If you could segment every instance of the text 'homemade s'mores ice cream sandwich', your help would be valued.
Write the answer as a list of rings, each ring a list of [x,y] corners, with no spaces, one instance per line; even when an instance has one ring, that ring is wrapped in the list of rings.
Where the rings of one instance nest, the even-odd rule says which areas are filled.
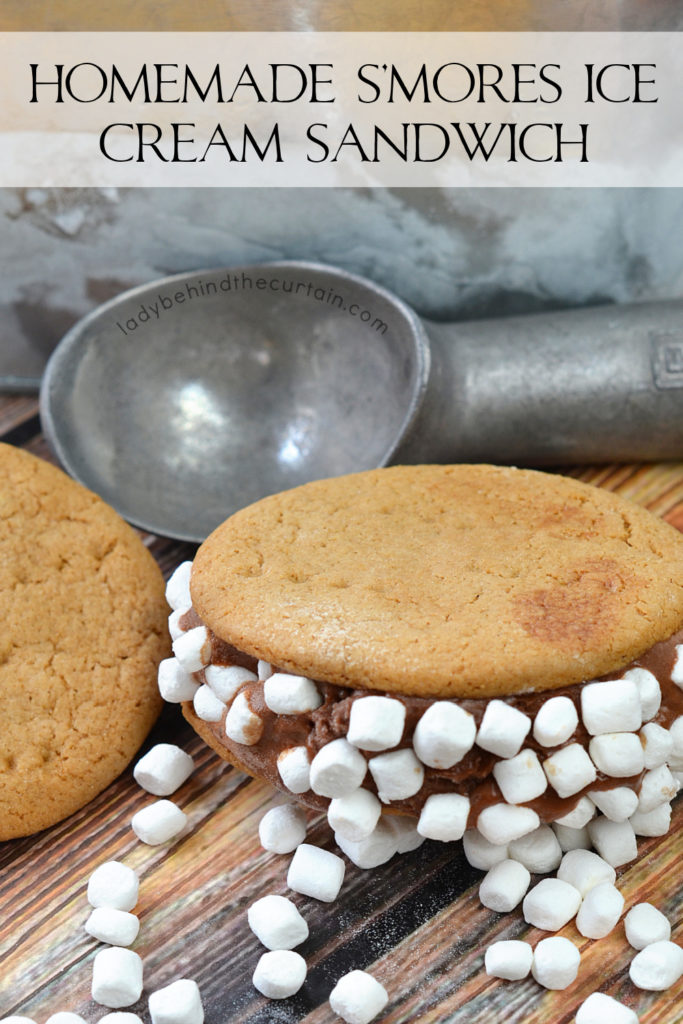
[[[166,699],[181,703],[193,727],[225,759],[316,808],[325,808],[337,834],[354,843],[372,835],[384,811],[413,816],[420,835],[444,841],[460,839],[466,831],[485,845],[506,845],[553,821],[566,830],[588,827],[595,847],[615,847],[610,860],[623,863],[636,856],[636,835],[664,834],[683,765],[683,631],[683,537],[649,512],[607,492],[558,475],[487,466],[414,466],[388,468],[319,481],[261,500],[230,517],[168,583],[175,657],[160,666],[160,690]]]

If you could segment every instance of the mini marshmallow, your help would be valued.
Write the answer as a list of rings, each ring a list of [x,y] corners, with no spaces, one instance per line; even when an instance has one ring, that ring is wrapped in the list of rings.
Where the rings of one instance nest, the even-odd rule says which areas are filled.
[[[138,954],[128,949],[117,947],[109,947],[97,953],[93,962],[92,993],[93,1000],[109,1008],[116,1009],[132,1005],[140,998],[143,986],[143,964]]]
[[[264,681],[272,676],[273,672],[273,669],[271,664],[265,660],[259,659],[257,663],[257,675],[259,680]]]
[[[379,799],[384,803],[406,799],[416,794],[422,786],[424,779],[424,769],[412,749],[404,748],[389,753],[381,754],[369,760],[368,766],[377,787]]]
[[[479,898],[482,905],[499,913],[508,912],[515,908],[522,900],[528,889],[531,877],[529,870],[516,860],[504,860],[490,869],[482,881],[479,888]]]
[[[0,1020],[0,1024],[36,1024],[33,1020],[24,1016],[11,1015],[13,1016],[3,1018]]]
[[[136,873],[129,867],[117,861],[107,861],[97,867],[89,879],[87,889],[87,900],[93,908],[107,907],[124,911],[129,911],[134,908],[138,899],[139,883]]]
[[[173,839],[184,829],[187,819],[186,815],[176,804],[169,800],[161,799],[143,808],[134,815],[131,821],[131,827],[140,841],[153,846],[160,845]]]
[[[335,841],[344,854],[358,867],[365,870],[375,868],[389,861],[398,851],[398,844],[397,835],[385,818],[381,817],[373,833],[365,839],[357,841],[352,841],[347,839],[339,833],[335,833]]]
[[[613,732],[602,734],[591,739],[589,743],[589,753],[592,760],[599,770],[608,776],[621,778],[633,776],[639,774],[644,769],[644,755],[643,748],[638,735],[634,733]]]
[[[614,885],[608,882],[603,882],[591,888],[585,896],[582,902],[576,917],[576,927],[583,936],[594,939],[603,938],[611,932],[618,922],[624,908],[624,898]]]
[[[117,1011],[100,1018],[97,1024],[143,1024],[142,1020],[137,1014],[124,1011]]]
[[[596,810],[595,806],[587,796],[583,796],[578,801],[571,811],[556,819],[556,824],[569,828],[578,829],[582,829],[596,814]]]
[[[541,825],[537,829],[523,837],[512,841],[509,845],[509,857],[523,865],[528,871],[539,874],[545,874],[555,870],[561,862],[562,856],[562,850],[559,842],[551,827],[547,825]]]
[[[642,722],[649,722],[657,713],[661,704],[661,690],[657,678],[648,670],[641,668],[633,668],[623,674],[623,680],[635,682],[638,691],[641,707]]]
[[[672,811],[670,804],[663,804],[649,812],[635,812],[629,820],[637,836],[649,837],[662,836],[667,834],[670,828]]]
[[[228,709],[224,727],[227,738],[237,743],[249,746],[255,745],[261,738],[263,730],[263,721],[260,716],[253,712],[249,704],[247,693],[239,692]]]
[[[639,1018],[635,1012],[621,1003],[606,994],[596,992],[592,994],[581,1004],[576,1014],[575,1024],[639,1024]]]
[[[610,821],[603,816],[594,820],[587,826],[592,843],[599,855],[613,867],[618,867],[635,859],[637,855],[637,844],[634,829],[629,821],[620,823]]]
[[[197,683],[175,658],[161,660],[158,669],[158,687],[161,697],[169,703],[178,703],[192,699],[198,687]]]
[[[683,974],[683,948],[670,941],[664,940],[649,944],[634,957],[629,969],[629,975],[634,985],[639,988],[648,991],[664,991],[676,983]]]
[[[203,1024],[204,1018],[204,1012],[198,986],[195,981],[188,979],[179,979],[169,985],[150,994],[148,1002],[152,1024]]]
[[[580,744],[574,743],[557,751],[543,762],[543,768],[550,784],[560,798],[566,798],[574,795],[596,780],[597,776],[596,769],[587,752]]]
[[[194,712],[200,720],[207,722],[217,722],[221,720],[226,709],[225,704],[219,699],[208,685],[200,685],[196,691],[193,698],[193,704]]]
[[[180,635],[172,644],[172,649],[176,658],[186,672],[191,673],[197,672],[210,663],[211,646],[207,629],[203,626],[197,626]]]
[[[245,667],[236,665],[212,665],[207,666],[204,671],[206,683],[219,700],[226,704],[230,703],[242,685],[248,682],[252,682],[257,679],[256,675]]]
[[[419,834],[415,823],[413,819],[400,815],[392,814],[386,818],[386,823],[396,843],[397,853],[404,854],[414,851],[424,843],[425,837]]]
[[[282,804],[272,808],[264,814],[259,823],[259,836],[261,844],[266,851],[282,854],[293,852],[305,839],[307,828],[307,822],[305,813],[301,808],[292,804]]]
[[[537,813],[529,808],[515,806],[499,803],[485,808],[479,815],[477,822],[477,827],[479,831],[489,842],[500,845],[509,843],[514,840],[533,831],[539,827],[540,821]]]
[[[642,779],[638,797],[637,809],[639,813],[647,813],[654,810],[663,804],[668,803],[674,798],[678,791],[679,787],[667,765],[662,765],[657,768],[647,771]]]
[[[533,950],[529,943],[519,940],[503,940],[494,943],[487,948],[485,954],[485,968],[487,975],[494,977],[512,981],[521,980],[529,975],[533,959]]]
[[[581,710],[583,722],[588,732],[593,736],[597,736],[608,733],[625,733],[637,730],[642,726],[642,717],[640,693],[635,680],[624,678],[616,680],[590,683],[581,688]]]
[[[190,592],[190,581],[192,566],[192,561],[185,561],[176,568],[168,580],[166,587],[165,594],[167,602],[173,610],[183,609],[188,610],[192,604]]]
[[[641,903],[634,906],[625,916],[624,923],[626,938],[630,945],[637,950],[641,950],[652,943],[669,940],[671,935],[671,926],[665,915],[652,905],[648,903]]]
[[[259,899],[248,908],[247,914],[249,927],[263,945],[270,950],[283,949],[292,949],[306,940],[309,934],[308,925],[295,905],[290,900],[283,896],[271,894]]]
[[[287,885],[294,891],[325,902],[331,902],[337,897],[344,879],[345,869],[344,861],[337,855],[310,844],[302,843],[296,850],[290,864],[287,876]]]
[[[329,996],[330,1006],[333,1012],[349,1024],[368,1024],[384,1009],[388,1002],[388,995],[384,987],[369,973],[359,970],[353,970],[339,979]]]
[[[181,628],[180,621],[187,610],[183,608],[179,608],[171,613],[168,618],[168,630],[172,640],[176,640],[185,630]]]
[[[86,1024],[85,1018],[75,1013],[68,1011],[62,1011],[51,1015],[46,1022],[46,1024]]]
[[[683,644],[676,645],[676,658],[671,675],[671,680],[679,687],[683,688]]]
[[[374,794],[363,788],[360,788],[345,796],[332,799],[329,805],[327,815],[328,821],[333,831],[352,841],[362,840],[371,835],[377,825],[382,810],[380,801]]]
[[[417,827],[418,832],[426,838],[449,842],[462,838],[467,826],[467,822],[470,810],[470,802],[468,797],[450,793],[439,793],[430,795],[423,805]]]
[[[98,940],[113,945],[127,947],[135,941],[139,930],[139,920],[135,915],[128,912],[108,907],[94,908],[84,926],[87,933]]]
[[[468,829],[462,838],[464,854],[469,864],[477,869],[487,871],[496,864],[508,859],[508,844],[496,844],[491,842],[482,835],[478,829]]]
[[[294,794],[300,794],[306,792],[310,789],[310,760],[306,746],[298,746],[285,749],[278,754],[277,761],[277,767],[281,780],[288,790]]]
[[[619,822],[627,820],[635,811],[638,805],[638,796],[635,791],[626,787],[617,787],[607,790],[591,790],[588,795],[597,808],[610,820]]]
[[[281,999],[288,998],[298,992],[305,980],[307,971],[306,962],[301,955],[291,950],[274,950],[263,954],[258,962],[252,978],[254,987],[263,995],[271,999]]]
[[[558,931],[575,916],[581,903],[581,893],[572,885],[558,878],[544,878],[525,895],[522,907],[524,919],[530,924],[543,930]]]
[[[562,852],[565,853],[572,850],[581,849],[587,850],[591,848],[591,843],[587,828],[573,828],[561,825],[556,822],[551,826],[555,834]]]
[[[652,769],[666,763],[672,752],[673,740],[669,731],[658,724],[653,722],[649,722],[641,729],[639,734],[644,753],[644,764],[646,769]]]
[[[285,715],[301,714],[315,710],[322,704],[323,699],[314,682],[305,676],[276,672],[269,677],[264,683],[263,691],[266,705],[273,713]]]
[[[563,937],[555,936],[541,940],[534,950],[531,972],[535,980],[546,989],[553,990],[564,990],[577,978],[580,961],[580,953],[576,946],[569,940]]]
[[[555,747],[565,743],[574,732],[578,724],[578,715],[573,701],[565,696],[557,696],[549,699],[542,705],[535,717],[533,727],[533,735],[535,740],[544,747]]]
[[[675,760],[683,758],[683,716],[679,716],[674,721],[670,727],[669,732],[672,743],[672,756]]]
[[[477,730],[474,717],[455,703],[448,701],[438,701],[428,707],[419,720],[413,733],[413,747],[421,762],[431,767],[439,769],[447,769],[459,762],[474,744]]]
[[[593,887],[606,882],[614,885],[616,878],[616,872],[613,866],[593,851],[577,849],[565,854],[557,871],[557,877],[561,880],[568,883],[578,890],[583,898]]]
[[[352,702],[347,733],[347,738],[350,743],[358,748],[372,752],[385,750],[395,747],[400,743],[405,725],[406,709],[404,704],[397,699],[381,696],[369,696],[360,698]]]
[[[310,786],[316,794],[331,798],[344,796],[360,787],[367,770],[367,763],[363,755],[344,738],[338,738],[323,746],[314,757],[310,767]]]
[[[493,700],[488,702],[477,733],[476,742],[479,747],[503,758],[510,758],[518,753],[531,727],[531,719],[522,712],[501,700]]]
[[[194,768],[193,758],[176,745],[165,743],[160,743],[151,748],[136,764],[133,772],[136,782],[149,793],[159,797],[171,795],[188,779]]]
[[[520,804],[535,799],[546,790],[548,783],[535,751],[525,749],[515,756],[498,762],[493,767],[493,774],[506,802],[513,804]]]

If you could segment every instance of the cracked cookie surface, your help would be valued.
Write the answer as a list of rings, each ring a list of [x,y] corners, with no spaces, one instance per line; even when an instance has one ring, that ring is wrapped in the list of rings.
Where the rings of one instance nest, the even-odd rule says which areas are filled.
[[[48,463],[12,446],[0,444],[0,714],[0,840],[31,834],[67,817],[97,795],[125,768],[145,738],[161,707],[156,681],[157,664],[168,653],[163,577],[139,537],[106,503]]]

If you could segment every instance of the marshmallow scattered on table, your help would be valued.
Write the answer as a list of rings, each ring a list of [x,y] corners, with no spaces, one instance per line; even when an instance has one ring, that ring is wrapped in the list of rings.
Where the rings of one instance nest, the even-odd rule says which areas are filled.
[[[506,801],[511,804],[521,804],[539,797],[546,789],[548,784],[546,776],[535,752],[526,748],[513,757],[496,762],[493,768],[493,775]]]
[[[192,566],[192,561],[188,560],[178,565],[167,581],[165,592],[167,602],[174,611],[179,609],[188,610],[192,603],[190,592],[190,581]]]
[[[133,773],[136,782],[144,789],[155,796],[164,797],[173,794],[190,776],[194,768],[193,758],[176,745],[165,743],[160,743],[151,748],[135,765]]]
[[[572,885],[557,878],[544,878],[525,895],[522,906],[523,915],[526,922],[543,930],[555,932],[559,930],[575,916],[581,903],[581,893]]]
[[[672,811],[670,804],[663,804],[649,812],[636,812],[630,817],[629,821],[636,835],[647,837],[660,836],[666,835],[670,828]]]
[[[294,891],[325,902],[331,902],[336,899],[344,879],[345,869],[344,861],[335,854],[310,844],[302,843],[295,852],[289,867],[287,877],[287,885]]]
[[[47,1020],[45,1024],[86,1024],[85,1019],[80,1015],[70,1011],[61,1011],[51,1015]]]
[[[284,749],[277,757],[277,764],[278,772],[283,783],[289,791],[295,794],[300,794],[306,792],[310,789],[310,760],[306,746],[299,746]]]
[[[590,757],[598,769],[606,775],[619,778],[634,776],[640,773],[644,767],[644,752],[639,736],[635,733],[612,732],[602,734],[591,739],[589,743],[589,753]]]
[[[381,814],[381,803],[375,795],[366,789],[360,788],[345,796],[334,798],[330,801],[327,813],[328,822],[333,831],[352,841],[358,841],[369,837],[376,827]]]
[[[577,829],[582,829],[596,814],[596,809],[594,803],[586,796],[582,796],[572,809],[564,815],[556,819],[554,823],[568,828]]]
[[[468,829],[462,837],[464,854],[469,864],[477,869],[487,871],[496,864],[508,859],[508,844],[494,844],[487,839],[476,829]]]
[[[593,993],[583,1002],[577,1011],[575,1024],[639,1024],[639,1018],[635,1012],[613,998],[603,993]]]
[[[299,807],[293,804],[282,804],[272,808],[264,814],[259,823],[259,836],[261,844],[266,851],[282,854],[289,853],[295,850],[305,839],[307,828],[307,820],[304,811]]]
[[[192,677],[180,664],[176,658],[169,658],[161,661],[158,668],[158,687],[161,697],[168,703],[179,703],[193,699],[195,693],[198,688],[198,684]]]
[[[673,745],[673,739],[669,731],[657,723],[649,722],[644,725],[639,734],[644,753],[644,765],[646,769],[656,768],[665,763],[671,754]]]
[[[589,889],[583,900],[576,916],[576,926],[580,934],[588,938],[595,939],[603,938],[611,932],[618,922],[624,908],[624,898],[614,885],[608,882],[603,882]]]
[[[574,795],[596,780],[597,776],[596,768],[585,749],[580,744],[574,743],[558,750],[543,762],[543,768],[550,785],[561,798],[566,798]]]
[[[193,702],[194,712],[200,720],[207,722],[217,722],[221,720],[226,709],[225,705],[208,685],[200,685],[193,696]]]
[[[420,761],[430,767],[441,769],[447,769],[459,762],[474,745],[477,730],[474,717],[455,703],[448,701],[438,701],[428,707],[419,720],[413,734],[413,747]]]
[[[658,681],[654,674],[644,668],[636,667],[624,673],[622,680],[633,681],[637,686],[641,707],[642,722],[648,722],[655,716],[661,706],[661,689]]]
[[[383,696],[366,696],[352,702],[346,739],[353,745],[361,749],[374,752],[385,750],[395,747],[400,743],[403,733],[406,715],[405,705],[399,700]]]
[[[344,738],[338,738],[324,745],[313,758],[310,767],[310,786],[316,794],[331,798],[344,796],[358,788],[362,783],[367,771],[367,763],[363,755]]]
[[[479,747],[502,758],[511,758],[519,752],[532,724],[531,719],[522,712],[501,700],[490,700],[487,705],[476,736],[476,742]]]
[[[618,867],[635,859],[637,855],[637,843],[635,833],[631,822],[613,822],[604,817],[593,819],[587,826],[591,841],[600,856],[608,863],[614,867]]]
[[[423,837],[448,842],[462,838],[467,826],[467,822],[470,810],[470,802],[468,797],[450,793],[440,793],[430,795],[423,805],[416,829]]]
[[[545,874],[555,870],[558,866],[562,858],[562,848],[552,828],[547,825],[542,825],[531,833],[510,842],[509,847],[509,855],[511,859],[520,863],[531,873]]]
[[[247,914],[249,926],[260,942],[270,950],[283,949],[292,949],[306,940],[309,934],[308,925],[292,901],[280,895],[270,894],[259,899],[248,908]]]
[[[138,954],[128,949],[117,947],[111,947],[97,952],[93,962],[92,996],[93,1000],[109,1008],[116,1009],[132,1005],[141,997],[143,983],[143,968],[142,961]]]
[[[558,936],[554,936],[541,940],[534,949],[531,971],[534,978],[538,983],[547,989],[554,990],[564,990],[576,979],[580,962],[580,953],[576,946],[568,939]]]
[[[143,1024],[142,1020],[137,1014],[125,1011],[116,1011],[99,1019],[98,1024]]]
[[[185,813],[172,801],[165,799],[161,799],[143,808],[135,814],[131,820],[131,827],[140,841],[152,846],[160,845],[176,837],[185,827],[187,820]]]
[[[206,683],[214,694],[224,703],[230,703],[241,686],[248,682],[256,681],[257,677],[253,672],[243,666],[231,665],[216,665],[212,664],[205,667],[204,674]]]
[[[24,1016],[11,1015],[11,1016],[0,1019],[0,1024],[35,1024],[37,1023],[33,1020]]]
[[[643,776],[640,788],[637,809],[641,813],[647,813],[666,803],[670,802],[678,791],[679,787],[670,770],[665,764],[648,771]]]
[[[128,912],[108,907],[94,908],[85,924],[85,931],[98,940],[115,946],[128,946],[134,942],[138,934],[139,928],[139,919],[135,915]]]
[[[209,664],[211,653],[211,646],[208,632],[205,626],[197,626],[183,633],[172,642],[172,649],[175,657],[188,674],[198,672]]]
[[[511,981],[522,980],[528,976],[532,967],[533,951],[529,943],[519,940],[501,940],[492,944],[486,949],[484,961],[487,975]]]
[[[540,821],[537,813],[530,808],[514,806],[500,803],[492,805],[484,809],[479,815],[477,822],[477,830],[491,843],[500,845],[507,844],[516,839],[533,831],[539,827]]]
[[[382,985],[370,974],[361,970],[353,970],[339,979],[329,996],[331,1010],[348,1024],[369,1024],[384,1009],[388,1002],[388,994]]]
[[[356,841],[349,840],[339,833],[335,833],[335,841],[344,854],[358,867],[365,870],[377,867],[389,861],[398,851],[398,834],[385,818],[381,817],[372,833],[367,838]]]
[[[568,883],[578,890],[583,898],[594,887],[605,882],[614,884],[616,879],[616,872],[613,866],[593,851],[580,849],[576,849],[565,854],[557,871],[557,878]]]
[[[671,935],[671,926],[665,915],[651,904],[647,903],[640,903],[631,908],[625,917],[624,923],[626,938],[630,945],[637,950],[641,950],[652,943],[669,940]]]
[[[274,950],[263,954],[258,962],[252,978],[254,987],[263,995],[271,999],[284,999],[296,994],[304,983],[307,971],[306,962],[301,955],[291,950]]]
[[[638,806],[639,798],[635,791],[627,787],[616,787],[606,790],[591,790],[588,795],[596,807],[610,820],[620,822],[627,820],[636,810]]]
[[[581,712],[583,723],[590,734],[594,736],[610,733],[628,733],[639,729],[642,724],[641,698],[638,687],[634,679],[625,677],[617,680],[588,683],[581,688]]]
[[[379,799],[384,803],[406,799],[416,794],[420,789],[424,781],[424,769],[412,749],[404,748],[391,752],[377,755],[369,760],[368,766],[377,787]]]
[[[169,985],[150,994],[148,1002],[152,1024],[203,1024],[204,1014],[200,993],[196,982],[190,979],[179,979]]]
[[[131,868],[117,861],[107,861],[97,867],[89,879],[87,889],[87,900],[93,908],[107,907],[124,911],[129,911],[134,908],[138,900],[139,882],[137,875]]]
[[[519,862],[511,859],[502,861],[490,869],[482,881],[479,888],[479,899],[484,906],[499,913],[508,912],[515,908],[522,900],[528,889],[531,877],[529,870]]]
[[[639,988],[648,991],[664,991],[676,983],[683,974],[683,948],[669,940],[662,940],[649,944],[635,955],[629,969],[629,975],[634,985]]]
[[[534,719],[533,730],[534,739],[543,746],[548,747],[560,746],[572,735],[578,724],[578,716],[574,702],[567,696],[557,696],[549,699],[541,706]]]
[[[315,710],[322,704],[323,699],[314,681],[304,676],[276,672],[266,679],[263,687],[264,699],[267,707],[275,714],[290,715],[301,714]]]
[[[224,729],[227,737],[237,743],[250,746],[259,742],[263,731],[263,719],[250,708],[247,693],[239,692],[228,709]]]

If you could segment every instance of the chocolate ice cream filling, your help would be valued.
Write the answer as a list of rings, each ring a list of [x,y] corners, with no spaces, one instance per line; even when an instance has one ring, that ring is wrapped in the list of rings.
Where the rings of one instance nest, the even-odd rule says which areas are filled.
[[[311,761],[323,746],[347,734],[352,703],[362,697],[384,695],[400,701],[406,708],[405,725],[400,743],[393,749],[412,748],[413,733],[420,718],[436,700],[382,691],[348,688],[324,682],[316,682],[323,703],[313,711],[289,715],[275,714],[264,701],[263,680],[246,682],[238,691],[245,693],[251,710],[261,718],[264,727],[259,742],[251,747],[231,741],[225,734],[225,713],[219,722],[201,722],[201,730],[218,751],[224,750],[251,774],[265,778],[277,788],[285,789],[277,767],[278,755],[291,748],[305,746]],[[522,693],[500,698],[533,720],[541,707],[551,697],[566,696],[575,704],[579,722],[572,735],[557,748],[540,745],[530,732],[523,744],[524,748],[534,750],[542,761],[563,747],[577,743],[587,749],[591,737],[581,719],[581,692],[586,683],[619,679],[630,669],[641,668],[650,671],[659,682],[662,698],[660,708],[650,720],[667,729],[683,712],[683,690],[671,680],[677,656],[677,645],[683,643],[682,629],[618,671],[595,679],[552,691]],[[501,759],[476,745],[453,767],[442,770],[424,766],[424,781],[418,793],[407,799],[392,801],[390,807],[397,812],[418,816],[427,798],[435,793],[456,792],[470,799],[468,827],[474,827],[482,810],[505,800],[492,774],[493,766]],[[592,791],[628,787],[638,792],[645,772],[626,778],[609,776],[598,771],[596,780],[568,798],[560,798],[549,785],[542,795],[522,805],[533,809],[544,823],[553,821],[569,813],[583,796]],[[208,630],[211,643],[211,664],[220,666],[239,665],[257,673],[257,660],[227,643]],[[478,728],[488,704],[487,698],[469,699],[452,698],[453,702],[472,715]],[[300,800],[317,809],[325,809],[330,801],[310,790],[299,796]],[[184,631],[204,624],[191,608],[179,621]],[[372,775],[368,773],[362,786],[376,792]],[[368,760],[376,754],[368,751],[361,751]],[[198,681],[205,682],[203,671],[196,674]],[[193,721],[192,703],[185,707]]]

